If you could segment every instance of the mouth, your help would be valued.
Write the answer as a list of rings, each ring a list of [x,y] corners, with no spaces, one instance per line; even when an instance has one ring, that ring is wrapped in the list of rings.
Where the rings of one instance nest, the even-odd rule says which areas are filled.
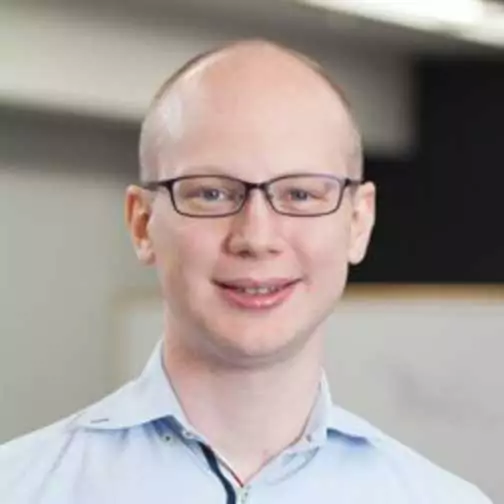
[[[238,279],[227,281],[218,281],[214,282],[225,301],[235,307],[250,310],[265,310],[275,308],[286,302],[292,294],[301,280],[299,279],[270,279],[261,281],[248,279]]]

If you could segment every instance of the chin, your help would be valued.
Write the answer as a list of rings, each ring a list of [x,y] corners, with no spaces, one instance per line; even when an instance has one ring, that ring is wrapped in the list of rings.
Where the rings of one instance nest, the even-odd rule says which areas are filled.
[[[218,360],[226,366],[230,368],[247,369],[256,369],[274,366],[276,364],[288,360],[287,353],[284,347],[251,348],[249,347],[229,346],[224,348],[219,348]]]
[[[240,365],[240,367],[266,365],[285,360],[294,356],[301,351],[308,338],[300,338],[293,330],[286,328],[266,328],[252,322],[245,327],[236,327],[231,333],[228,328],[215,328],[207,333],[208,337],[213,340],[214,351],[230,364]]]

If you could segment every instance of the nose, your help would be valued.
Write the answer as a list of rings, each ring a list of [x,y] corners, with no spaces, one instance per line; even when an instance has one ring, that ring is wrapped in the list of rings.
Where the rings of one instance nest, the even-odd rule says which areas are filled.
[[[260,190],[252,190],[249,194],[248,199],[240,212],[232,217],[233,218],[226,244],[227,251],[231,254],[246,258],[263,258],[280,254],[282,247],[281,233],[278,228],[279,215],[276,214],[266,199],[266,195]]]

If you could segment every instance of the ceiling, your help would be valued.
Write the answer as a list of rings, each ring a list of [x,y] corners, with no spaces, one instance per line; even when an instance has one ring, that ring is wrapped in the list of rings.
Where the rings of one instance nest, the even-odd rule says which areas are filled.
[[[322,40],[342,40],[353,45],[365,46],[376,49],[382,47],[388,51],[411,54],[489,55],[504,54],[504,49],[493,48],[479,43],[467,41],[453,36],[402,27],[366,18],[334,11],[306,3],[302,0],[113,0],[106,0],[111,5],[118,5],[135,10],[141,9],[145,13],[149,12],[156,15],[168,15],[175,13],[200,19],[205,22],[213,22],[222,24],[233,23],[234,27],[245,26],[249,28],[266,26],[281,29],[296,30]]]
[[[178,16],[182,20],[189,17],[192,23],[199,22],[205,25],[213,23],[228,30],[249,33],[274,33],[278,30],[296,34],[300,37],[306,35],[306,39],[323,42],[336,41],[377,51],[385,50],[389,53],[411,54],[470,55],[504,55],[504,49],[464,40],[458,36],[404,27],[366,17],[341,12],[316,5],[318,1],[322,3],[326,0],[18,0],[16,4],[61,5],[68,9],[104,10],[122,17],[129,16],[133,20],[147,17],[151,22],[162,23],[164,18]],[[327,0],[332,2],[337,6],[338,0]]]

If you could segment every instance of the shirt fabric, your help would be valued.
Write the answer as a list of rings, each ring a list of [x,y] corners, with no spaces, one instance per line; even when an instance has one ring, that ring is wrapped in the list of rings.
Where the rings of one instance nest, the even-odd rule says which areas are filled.
[[[285,503],[294,504],[490,504],[489,500],[474,486],[441,469],[356,416],[332,404],[326,380],[322,380],[318,397],[304,434],[300,440],[269,463],[244,487],[240,487],[222,461],[187,421],[162,364],[162,347],[159,343],[140,377],[94,405],[60,422],[0,446],[0,504],[11,504],[273,504]]]

